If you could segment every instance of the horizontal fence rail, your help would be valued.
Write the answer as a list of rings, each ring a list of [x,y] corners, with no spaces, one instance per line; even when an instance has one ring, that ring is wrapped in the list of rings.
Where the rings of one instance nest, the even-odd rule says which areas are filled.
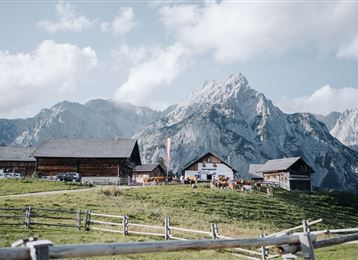
[[[300,235],[294,235],[287,235],[279,237],[249,238],[244,239],[222,240],[198,240],[176,241],[137,242],[125,243],[90,244],[66,245],[53,245],[48,246],[48,258],[88,257],[93,256],[121,255],[124,254],[136,254],[192,250],[202,250],[227,249],[241,247],[255,247],[269,246],[296,245],[300,243]],[[30,248],[26,247],[19,247],[17,248],[0,248],[0,258],[5,259],[30,259]],[[358,239],[358,233],[354,234],[315,242],[313,244],[315,248],[325,247],[351,241]],[[311,234],[309,239],[315,240],[316,236]]]

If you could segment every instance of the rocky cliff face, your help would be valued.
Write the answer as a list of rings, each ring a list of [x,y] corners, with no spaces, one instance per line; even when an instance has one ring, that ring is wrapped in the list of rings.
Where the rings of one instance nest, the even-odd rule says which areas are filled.
[[[285,114],[276,107],[262,94],[251,88],[243,74],[229,76],[225,81],[209,81],[183,101],[170,113],[157,120],[148,126],[136,136],[140,138],[140,148],[147,161],[155,161],[160,157],[165,157],[163,139],[167,137],[172,137],[172,166],[175,171],[180,171],[185,164],[207,151],[211,151],[224,158],[230,156],[231,162],[241,176],[247,176],[249,163],[262,163],[269,159],[294,156],[302,156],[314,169],[313,182],[315,186],[354,191],[358,191],[358,154],[340,143],[337,139],[331,136],[326,126],[312,115],[300,113],[292,114]]]
[[[330,133],[344,144],[358,151],[358,109],[351,109],[344,111],[341,115],[337,120],[335,125],[332,129]]]

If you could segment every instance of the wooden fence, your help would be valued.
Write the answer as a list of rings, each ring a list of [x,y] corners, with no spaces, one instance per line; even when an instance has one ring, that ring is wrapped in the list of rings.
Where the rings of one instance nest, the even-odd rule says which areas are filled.
[[[87,210],[84,212],[80,210],[56,209],[41,208],[29,206],[21,208],[0,208],[0,225],[24,225],[29,228],[35,225],[52,226],[90,230],[117,233],[124,235],[140,235],[161,237],[166,240],[193,241],[192,238],[199,239],[224,240],[233,241],[238,238],[228,237],[220,234],[217,223],[211,223],[207,230],[196,230],[172,225],[169,217],[164,218],[163,225],[155,225],[133,222],[128,215],[119,215],[94,212]],[[311,221],[304,220],[301,225],[268,235],[261,234],[262,241],[278,241],[273,239],[290,236],[306,234],[306,236],[300,238],[300,243],[292,245],[289,241],[285,243],[279,248],[280,254],[271,254],[271,247],[277,246],[276,242],[270,245],[260,244],[260,248],[257,249],[228,246],[236,255],[250,259],[269,259],[303,250],[308,254],[313,255],[312,244],[316,239],[316,237],[323,234],[358,233],[358,228],[342,229],[338,229],[315,231],[311,230],[313,225],[322,222],[322,219]],[[315,247],[326,245],[320,241]],[[302,245],[307,246],[302,250]],[[1,250],[0,252],[0,259],[2,259]],[[4,223],[4,218],[7,223]]]
[[[24,225],[28,228],[35,225],[64,227],[81,229],[82,215],[81,210],[75,210],[53,209],[34,207],[30,206],[26,206],[21,208],[0,208],[0,225]],[[6,223],[3,222],[6,221]]]
[[[337,238],[315,241],[316,236],[308,232],[303,234],[295,234],[276,237],[253,238],[226,240],[199,240],[177,241],[167,241],[145,242],[92,244],[70,245],[54,245],[49,241],[31,241],[27,242],[20,247],[6,248],[0,248],[0,259],[15,259],[19,260],[24,259],[37,259],[46,260],[52,258],[82,257],[115,255],[152,253],[180,251],[187,250],[202,250],[227,249],[241,247],[255,247],[276,246],[281,247],[286,246],[290,248],[292,252],[296,253],[302,251],[305,260],[314,260],[315,258],[313,249],[334,245],[358,239],[358,233]],[[311,241],[311,243],[306,244],[306,240]]]

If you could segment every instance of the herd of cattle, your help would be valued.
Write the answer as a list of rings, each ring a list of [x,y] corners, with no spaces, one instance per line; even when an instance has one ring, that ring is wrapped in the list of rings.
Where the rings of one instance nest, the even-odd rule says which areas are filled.
[[[261,188],[261,182],[254,181],[250,180],[241,179],[235,180],[229,180],[229,177],[220,176],[217,180],[214,180],[210,182],[210,187],[212,188],[223,189],[238,190],[245,191],[250,191],[254,188],[258,189],[259,191]],[[157,176],[159,177],[150,177],[146,178],[142,181],[144,186],[149,185],[158,185],[167,183],[169,181],[173,181],[171,180],[166,179],[168,178],[161,176]],[[193,188],[195,188],[197,183],[198,183],[198,178],[194,176],[190,177],[186,177],[185,182],[191,184]]]

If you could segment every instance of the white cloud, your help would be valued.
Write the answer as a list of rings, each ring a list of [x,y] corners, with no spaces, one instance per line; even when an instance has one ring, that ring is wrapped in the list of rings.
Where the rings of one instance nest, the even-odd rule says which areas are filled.
[[[355,40],[348,45],[343,47],[338,50],[337,57],[340,58],[353,59],[358,60],[358,36]]]
[[[148,98],[154,90],[164,86],[168,87],[176,77],[178,77],[183,70],[188,66],[188,52],[179,42],[165,48],[154,47],[144,50],[143,56],[139,58],[132,56],[131,53],[136,53],[136,49],[130,49],[127,45],[122,48],[127,48],[129,55],[127,58],[132,59],[132,61],[135,65],[131,69],[127,81],[119,87],[116,93],[116,99],[119,101],[132,103],[138,105],[148,105],[154,107],[158,107],[158,103],[155,102],[149,103]]]
[[[79,32],[85,29],[90,28],[94,25],[95,21],[91,20],[77,12],[74,6],[67,2],[61,2],[63,1],[57,3],[55,7],[57,16],[58,16],[56,21],[43,20],[38,23],[38,25],[50,33],[54,33],[60,30],[67,31],[72,31]]]
[[[132,8],[130,7],[124,7],[119,10],[118,15],[113,20],[111,24],[107,22],[102,22],[101,27],[102,32],[106,32],[111,31],[115,34],[121,36],[122,36],[127,33],[134,29],[136,25],[136,23],[134,19],[134,12]]]
[[[358,106],[357,99],[358,101],[358,89],[349,87],[347,88],[336,89],[331,87],[330,85],[326,85],[317,90],[309,96],[307,96],[292,98],[284,97],[278,102],[278,106],[285,112],[289,113],[300,112],[310,112],[325,115],[333,111],[338,111],[340,112],[350,108],[357,108]]]
[[[355,40],[358,36],[358,4],[345,2],[333,2],[327,3],[311,2],[272,3],[239,1],[211,1],[204,4],[172,5],[159,7],[159,13],[166,28],[181,42],[195,50],[212,50],[217,61],[227,63],[244,61],[257,57],[282,55],[294,49],[309,48],[314,48],[320,53],[327,53],[332,52],[337,53],[338,57],[344,58],[353,56],[352,53],[356,53],[356,45]],[[347,45],[352,50],[347,52],[343,50]]]
[[[82,49],[74,45],[66,44],[57,44],[52,41],[44,41],[33,51],[29,53],[20,53],[12,54],[8,52],[0,51],[0,109],[2,113],[7,112],[11,112],[14,108],[19,109],[42,99],[57,99],[62,98],[76,87],[76,82],[97,66],[97,59],[95,51],[89,47],[83,48]]]

